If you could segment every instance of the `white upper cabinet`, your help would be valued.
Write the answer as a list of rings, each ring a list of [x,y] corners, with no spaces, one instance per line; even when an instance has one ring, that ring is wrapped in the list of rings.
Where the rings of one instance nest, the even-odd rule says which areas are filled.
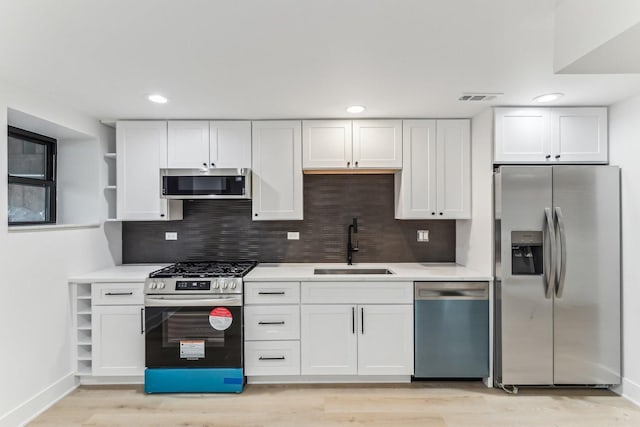
[[[531,164],[540,163],[550,164],[561,163],[608,163],[607,112],[606,107],[574,108],[524,108],[496,108],[494,112],[495,122],[495,139],[494,162],[504,164],[515,163]]]
[[[551,159],[551,146],[549,112],[549,108],[495,108],[495,162],[500,163],[520,162],[525,163],[544,161]]]
[[[403,170],[395,174],[396,217],[398,219],[467,219],[471,218],[470,139],[470,122],[466,119],[456,120],[404,120],[403,125]]]
[[[168,159],[167,163],[169,168],[183,168],[181,169],[209,167],[209,121],[168,121],[168,142],[167,149]]]
[[[608,162],[607,123],[607,108],[552,108],[551,113],[551,121],[552,125],[551,142],[553,158],[559,162],[604,163]]]
[[[303,220],[302,169],[301,121],[254,121],[252,136],[252,159],[253,183],[252,214],[254,220]]]
[[[116,123],[117,175],[116,183],[117,191],[117,220],[157,220],[182,219],[182,201],[169,201],[160,197],[160,168],[167,168],[167,122],[161,121],[125,121]]]
[[[403,125],[403,168],[401,172],[397,172],[395,177],[396,191],[396,218],[403,219],[416,219],[431,218],[437,210],[436,139],[436,120],[404,120]]]
[[[383,169],[400,169],[402,165],[402,122],[398,120],[361,120],[357,121],[341,120],[304,120],[303,125],[303,169],[308,170],[360,168]]]
[[[303,169],[330,169],[350,167],[353,163],[352,150],[352,121],[344,120],[305,120],[303,123]]]
[[[461,120],[437,120],[437,127],[437,213],[439,217],[454,219],[471,219],[471,164],[470,157],[471,153],[470,140],[470,120],[463,119]]]
[[[188,169],[193,168],[251,168],[251,121],[168,121],[168,139],[167,144],[168,160],[168,168]]]
[[[402,168],[402,120],[359,120],[353,122],[353,159],[355,167],[366,168],[387,168],[398,169]]]
[[[210,121],[209,142],[209,157],[210,167],[225,168],[251,168],[251,121]]]

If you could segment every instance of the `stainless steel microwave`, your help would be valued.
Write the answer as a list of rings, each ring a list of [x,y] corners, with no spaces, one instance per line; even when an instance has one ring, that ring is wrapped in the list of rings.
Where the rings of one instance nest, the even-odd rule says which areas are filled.
[[[161,169],[161,197],[168,199],[251,199],[251,170],[246,168],[238,169],[231,169],[206,168],[202,169]]]

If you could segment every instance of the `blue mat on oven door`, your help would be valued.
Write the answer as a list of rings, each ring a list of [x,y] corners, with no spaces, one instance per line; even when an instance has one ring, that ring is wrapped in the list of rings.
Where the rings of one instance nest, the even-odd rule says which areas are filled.
[[[231,392],[238,393],[242,392],[244,383],[244,377],[242,368],[233,369],[229,368],[147,368],[145,371],[145,380],[144,389],[145,393],[194,393],[217,392]]]

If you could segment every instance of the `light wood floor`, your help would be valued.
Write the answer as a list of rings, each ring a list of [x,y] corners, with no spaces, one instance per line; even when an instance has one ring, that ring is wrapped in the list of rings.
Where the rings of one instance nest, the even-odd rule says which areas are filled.
[[[480,383],[413,383],[405,385],[320,385],[270,386],[248,385],[242,394],[179,394],[145,395],[140,386],[81,387],[34,420],[30,426],[304,426],[365,425],[378,426],[577,426],[581,427],[592,426],[640,426],[640,408],[611,392],[599,390],[521,390],[518,395],[508,395],[499,390],[486,388]]]

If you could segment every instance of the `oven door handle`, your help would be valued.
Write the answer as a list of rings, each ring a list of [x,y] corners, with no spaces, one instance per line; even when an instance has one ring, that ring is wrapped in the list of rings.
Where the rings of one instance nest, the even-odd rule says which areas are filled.
[[[242,306],[242,298],[240,297],[201,298],[196,298],[188,299],[165,297],[145,297],[144,302],[146,307],[179,307],[188,306],[192,307],[225,306]]]

